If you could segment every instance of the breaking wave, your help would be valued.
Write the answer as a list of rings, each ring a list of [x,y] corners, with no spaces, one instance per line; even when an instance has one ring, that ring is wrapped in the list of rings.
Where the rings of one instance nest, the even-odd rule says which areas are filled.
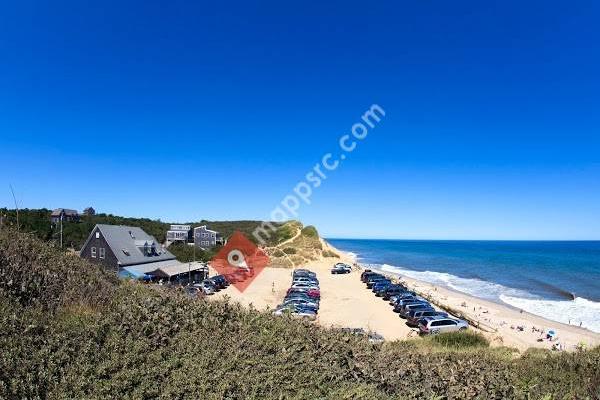
[[[380,265],[374,264],[370,267],[379,269],[383,271],[400,274],[414,279],[453,289],[472,296],[498,302],[503,302],[509,305],[550,320],[572,325],[581,326],[595,332],[600,332],[600,303],[574,296],[572,300],[548,300],[519,289],[512,288],[496,283],[474,278],[462,278],[445,272],[425,271],[415,271],[386,264]]]

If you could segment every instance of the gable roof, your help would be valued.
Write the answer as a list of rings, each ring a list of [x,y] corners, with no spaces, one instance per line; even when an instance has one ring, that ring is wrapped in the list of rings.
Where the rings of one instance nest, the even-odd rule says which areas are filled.
[[[218,234],[218,232],[210,229],[208,229],[206,225],[202,225],[204,226],[195,227],[194,230],[203,230],[209,232]]]
[[[97,229],[101,233],[116,257],[120,266],[125,266],[139,264],[152,263],[161,261],[174,260],[175,256],[165,249],[163,249],[161,245],[153,236],[149,235],[140,228],[136,227],[117,225],[97,224],[88,238],[82,249],[83,250],[94,235]],[[143,251],[144,245],[149,249],[154,246],[156,254],[145,254]]]
[[[51,214],[52,217],[60,217],[61,213],[63,213],[68,216],[74,216],[78,215],[78,212],[75,210],[69,209],[59,208],[54,210],[53,210]]]

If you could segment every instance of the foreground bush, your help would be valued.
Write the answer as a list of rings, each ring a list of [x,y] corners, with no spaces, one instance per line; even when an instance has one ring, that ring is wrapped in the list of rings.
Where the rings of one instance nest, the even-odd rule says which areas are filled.
[[[348,398],[379,399],[394,398],[427,399],[442,395],[446,398],[541,398],[546,395],[562,398],[592,398],[598,387],[599,349],[573,354],[532,353],[516,359],[500,355],[486,347],[478,338],[464,335],[432,338],[432,343],[413,341],[387,343],[382,346],[371,345],[365,339],[286,318],[275,318],[270,315],[226,302],[191,300],[179,293],[128,282],[118,282],[84,261],[53,250],[26,236],[0,233],[0,398],[168,398],[211,399],[266,398]]]

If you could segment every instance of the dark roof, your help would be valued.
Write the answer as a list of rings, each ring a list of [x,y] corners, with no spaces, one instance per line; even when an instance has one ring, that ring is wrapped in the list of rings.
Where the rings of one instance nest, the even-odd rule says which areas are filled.
[[[98,229],[103,236],[118,260],[119,266],[127,266],[139,264],[144,264],[170,260],[174,260],[175,256],[167,250],[162,248],[161,244],[152,236],[148,234],[138,227],[115,225],[97,224],[82,249],[86,247],[87,243]],[[148,250],[155,249],[154,253],[150,251],[144,252],[145,247]]]
[[[52,217],[60,217],[61,214],[64,213],[64,215],[71,216],[77,216],[78,214],[79,213],[75,210],[69,209],[60,208],[53,210],[51,214]]]

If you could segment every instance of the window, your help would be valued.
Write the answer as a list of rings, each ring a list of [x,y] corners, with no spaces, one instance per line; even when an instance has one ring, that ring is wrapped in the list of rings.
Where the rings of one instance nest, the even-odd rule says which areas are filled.
[[[96,239],[99,239],[100,237],[100,233],[97,231],[95,234]]]
[[[96,258],[96,247],[91,247],[91,256],[92,258]]]
[[[105,248],[99,248],[99,258],[101,259],[105,259]]]
[[[215,238],[215,233],[213,233],[212,232],[211,237]]]

